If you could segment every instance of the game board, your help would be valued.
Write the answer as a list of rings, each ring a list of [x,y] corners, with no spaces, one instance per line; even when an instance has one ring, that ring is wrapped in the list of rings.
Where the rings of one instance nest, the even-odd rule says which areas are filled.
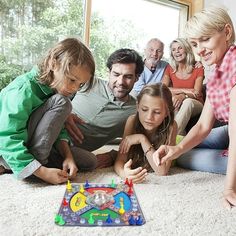
[[[115,184],[113,180],[111,184],[95,184],[86,182],[85,184],[71,184],[68,180],[66,191],[58,213],[55,218],[55,223],[59,225],[72,226],[115,226],[142,225],[146,222],[133,188],[133,184],[127,180],[123,183]]]

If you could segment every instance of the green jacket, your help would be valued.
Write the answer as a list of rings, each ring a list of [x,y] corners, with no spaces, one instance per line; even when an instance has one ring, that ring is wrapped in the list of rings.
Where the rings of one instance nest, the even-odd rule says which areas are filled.
[[[15,175],[19,178],[27,167],[31,163],[35,160],[34,156],[30,154],[26,146],[28,138],[27,127],[27,123],[31,113],[41,105],[51,96],[55,93],[50,87],[39,83],[38,79],[39,75],[39,71],[37,67],[34,67],[31,71],[18,77],[0,92],[0,156],[2,156],[12,170]],[[63,129],[57,139],[69,139],[65,130]],[[23,175],[24,177],[28,177]]]

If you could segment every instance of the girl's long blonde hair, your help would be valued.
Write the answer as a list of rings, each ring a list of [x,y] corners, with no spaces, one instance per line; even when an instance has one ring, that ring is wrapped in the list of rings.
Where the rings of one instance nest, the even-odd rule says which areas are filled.
[[[156,130],[156,131],[149,140],[155,149],[157,149],[163,144],[169,144],[174,121],[174,107],[172,101],[172,97],[171,93],[169,89],[166,85],[161,83],[156,83],[158,84],[147,85],[143,87],[143,88],[137,97],[137,103],[139,104],[141,100],[144,95],[148,95],[154,98],[157,97],[161,98],[165,102],[168,115],[166,117],[161,124]],[[128,159],[132,159],[132,168],[136,168],[140,166],[150,171],[151,167],[145,157],[144,152],[140,144],[138,145],[133,145],[130,149],[128,155]],[[140,121],[138,111],[135,116],[134,129],[134,133],[141,134],[145,134],[145,130]]]

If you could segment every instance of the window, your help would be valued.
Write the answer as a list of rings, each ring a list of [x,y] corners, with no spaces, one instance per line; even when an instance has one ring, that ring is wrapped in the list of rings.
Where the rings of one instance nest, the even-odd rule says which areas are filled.
[[[0,16],[1,19],[0,28],[1,39],[0,44],[1,49],[0,54],[0,90],[18,75],[31,68],[54,43],[66,37],[79,37],[85,40],[93,52],[96,61],[97,75],[106,78],[106,61],[109,55],[115,50],[122,47],[130,47],[135,49],[142,54],[144,46],[149,39],[153,37],[159,37],[165,44],[165,53],[164,57],[168,58],[169,53],[168,46],[171,40],[177,37],[181,32],[181,25],[186,22],[189,9],[189,4],[182,4],[190,1],[150,0],[61,0],[34,0],[30,1],[21,0],[17,1],[1,1]],[[113,6],[111,12],[111,2]]]
[[[0,90],[18,75],[27,70],[40,60],[42,54],[56,42],[67,36],[83,37],[83,28],[84,0],[63,0],[59,1],[55,0],[42,0],[26,1],[22,0],[20,1],[1,1],[0,15],[1,19],[0,28],[1,39],[0,44],[1,49],[0,54]]]
[[[112,0],[112,11],[110,6],[111,2],[110,0],[98,0],[100,1],[92,0],[91,29],[90,46],[94,53],[96,62],[98,69],[97,73],[103,77],[105,70],[105,63],[110,53],[119,48],[126,47],[135,49],[142,54],[147,41],[152,38],[158,38],[165,43],[164,58],[169,58],[169,45],[171,41],[180,35],[180,26],[187,21],[188,13],[188,6],[171,1],[163,0],[154,1],[140,0]]]

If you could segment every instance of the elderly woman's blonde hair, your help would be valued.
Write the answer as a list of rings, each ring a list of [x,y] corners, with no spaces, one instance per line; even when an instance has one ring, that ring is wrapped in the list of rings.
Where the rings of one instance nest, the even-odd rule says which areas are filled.
[[[200,12],[196,13],[192,18],[190,18],[186,25],[185,30],[186,37],[191,38],[208,37],[214,34],[215,32],[216,31],[221,32],[224,28],[226,24],[227,24],[231,25],[232,29],[232,34],[230,39],[229,42],[230,45],[234,44],[235,40],[235,33],[233,24],[231,19],[229,15],[226,10],[220,7],[212,6],[211,8],[205,9]]]
[[[192,71],[194,67],[196,60],[195,62],[195,57],[193,52],[191,46],[187,40],[183,38],[178,38],[174,40],[173,40],[170,45],[170,64],[173,69],[173,73],[175,73],[178,69],[179,63],[174,59],[172,51],[172,47],[173,43],[179,43],[184,50],[185,50],[186,56],[186,69],[187,73],[192,73]]]

